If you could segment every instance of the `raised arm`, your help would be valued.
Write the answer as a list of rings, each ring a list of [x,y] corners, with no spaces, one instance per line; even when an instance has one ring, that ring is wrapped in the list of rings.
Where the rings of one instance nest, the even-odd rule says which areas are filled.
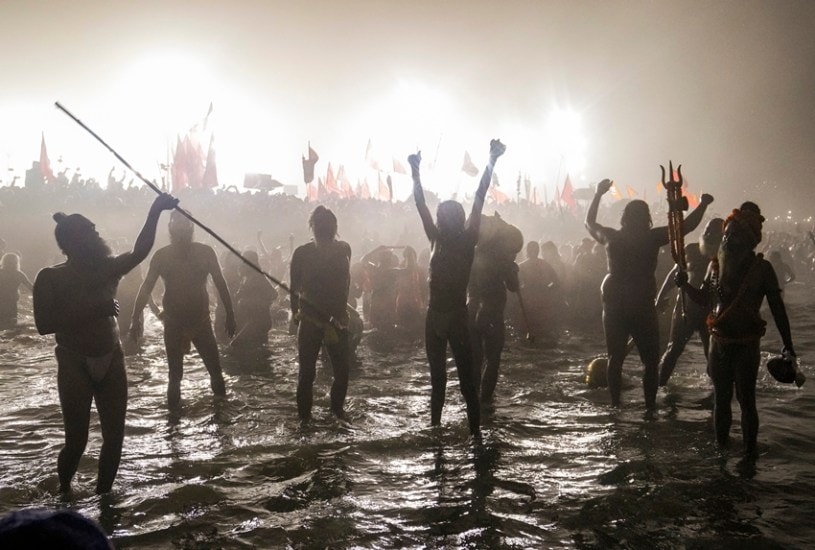
[[[596,221],[600,201],[603,195],[611,189],[612,181],[609,179],[605,179],[597,184],[596,191],[591,204],[588,210],[585,222],[585,226],[592,237],[601,244],[605,244],[606,240],[604,232],[605,228]]]
[[[408,161],[411,167],[413,183],[413,191],[414,199],[418,211],[427,237],[431,243],[435,243],[438,237],[438,232],[429,209],[426,204],[420,177],[420,172],[421,152],[408,156]]]
[[[506,152],[506,146],[498,140],[491,140],[490,147],[489,161],[483,173],[477,190],[475,196],[471,212],[467,222],[467,229],[477,234],[480,228],[481,214],[485,200],[487,191],[492,180],[494,168],[498,158]]]
[[[162,211],[166,210],[170,210],[176,207],[178,203],[177,199],[166,193],[161,193],[154,201],[150,208],[145,223],[134,244],[132,252],[123,254],[116,258],[115,272],[121,275],[126,274],[145,259],[154,245],[158,221]]]
[[[699,205],[684,219],[683,228],[683,234],[687,234],[696,229],[701,222],[708,205],[712,203],[714,199],[710,194],[702,194]]]

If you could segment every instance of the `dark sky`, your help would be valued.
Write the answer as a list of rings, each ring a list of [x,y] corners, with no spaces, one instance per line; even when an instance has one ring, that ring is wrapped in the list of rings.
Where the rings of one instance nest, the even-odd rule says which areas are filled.
[[[458,1],[138,2],[126,7],[104,1],[40,2],[5,0],[0,8],[3,24],[0,55],[4,76],[0,97],[0,162],[15,163],[21,147],[38,152],[40,131],[46,131],[50,153],[76,165],[93,162],[76,148],[84,137],[51,108],[59,99],[141,163],[153,160],[179,130],[168,122],[181,126],[215,103],[214,120],[225,129],[215,137],[226,168],[267,171],[283,179],[296,180],[300,156],[309,138],[325,159],[352,165],[363,152],[368,137],[388,155],[405,156],[414,148],[439,149],[457,160],[466,148],[480,164],[490,137],[502,137],[508,144],[505,180],[522,170],[547,186],[562,178],[551,142],[539,137],[548,113],[557,108],[579,112],[585,137],[585,163],[570,169],[578,187],[608,177],[652,194],[659,177],[658,165],[671,159],[682,162],[692,190],[713,192],[723,213],[745,198],[754,198],[773,214],[791,209],[796,217],[809,217],[815,195],[808,180],[815,144],[815,38],[815,2],[804,0],[750,1],[540,1],[476,2]],[[401,110],[386,100],[400,87],[418,86],[444,98],[426,121],[410,107]],[[176,60],[156,70],[145,69],[144,59]],[[435,126],[422,136],[416,126]]]

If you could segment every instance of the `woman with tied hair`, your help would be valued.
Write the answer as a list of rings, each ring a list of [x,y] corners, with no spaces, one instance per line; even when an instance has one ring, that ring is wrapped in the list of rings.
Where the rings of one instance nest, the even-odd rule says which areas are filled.
[[[625,206],[621,219],[621,229],[612,229],[596,222],[600,199],[612,186],[612,180],[604,179],[597,186],[595,195],[587,213],[585,224],[591,236],[606,248],[608,272],[601,285],[603,305],[603,321],[608,357],[607,377],[612,406],[619,407],[622,381],[622,367],[627,351],[628,336],[633,338],[644,366],[643,387],[646,408],[652,409],[655,405],[658,386],[659,342],[657,310],[654,301],[657,291],[655,273],[660,248],[669,243],[668,226],[653,227],[648,204],[641,200],[633,200]],[[699,225],[707,207],[714,199],[711,195],[703,194],[699,206],[685,218],[683,234],[691,232]]]
[[[424,229],[432,248],[429,273],[429,303],[425,327],[426,350],[431,372],[431,426],[439,425],[444,404],[447,378],[446,357],[448,342],[452,349],[459,377],[461,391],[466,401],[469,429],[472,436],[480,438],[480,402],[479,398],[480,366],[475,364],[468,327],[467,289],[478,236],[483,206],[496,161],[507,149],[498,139],[490,142],[490,156],[476,192],[470,216],[467,220],[462,205],[452,199],[439,204],[435,223],[426,203],[420,177],[421,153],[410,155],[408,159],[414,184],[414,198]]]

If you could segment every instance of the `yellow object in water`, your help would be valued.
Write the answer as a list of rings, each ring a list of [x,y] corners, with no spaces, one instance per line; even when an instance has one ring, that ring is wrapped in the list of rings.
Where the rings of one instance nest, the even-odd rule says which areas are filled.
[[[608,363],[606,357],[599,357],[592,360],[588,365],[586,371],[586,383],[590,388],[607,387],[607,369]]]

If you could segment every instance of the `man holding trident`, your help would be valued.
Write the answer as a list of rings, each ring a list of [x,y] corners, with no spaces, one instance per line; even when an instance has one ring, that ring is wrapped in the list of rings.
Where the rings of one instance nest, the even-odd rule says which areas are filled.
[[[628,336],[633,338],[644,366],[643,387],[646,408],[651,409],[655,406],[658,383],[659,347],[657,310],[654,301],[657,292],[655,276],[659,249],[670,242],[670,237],[689,233],[698,226],[708,205],[713,201],[713,197],[706,194],[701,197],[701,203],[688,217],[685,223],[674,229],[665,226],[653,228],[648,204],[641,200],[632,200],[624,209],[619,230],[606,227],[596,222],[600,199],[612,186],[612,180],[604,179],[597,186],[595,195],[587,214],[585,224],[592,237],[607,248],[608,272],[601,286],[603,305],[603,322],[608,355],[607,375],[612,407],[619,407],[622,382],[622,367],[627,351]],[[673,175],[668,183],[682,185],[681,176],[674,182]]]

